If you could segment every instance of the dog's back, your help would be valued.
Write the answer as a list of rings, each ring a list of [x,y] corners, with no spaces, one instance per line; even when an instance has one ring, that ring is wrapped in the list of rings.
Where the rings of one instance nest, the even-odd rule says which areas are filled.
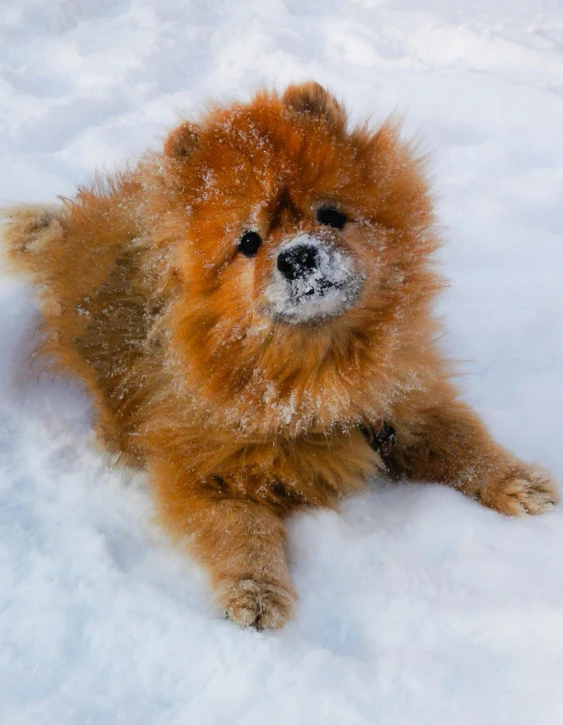
[[[14,269],[30,276],[38,290],[43,319],[36,354],[42,355],[48,365],[74,373],[85,383],[101,414],[97,427],[106,443],[116,451],[126,448],[124,434],[127,423],[119,406],[119,391],[140,352],[147,333],[146,294],[139,281],[139,252],[133,242],[138,233],[133,209],[138,205],[139,185],[130,173],[98,182],[92,188],[81,190],[75,199],[49,206],[23,205],[4,210],[5,226],[3,232],[8,262]]]

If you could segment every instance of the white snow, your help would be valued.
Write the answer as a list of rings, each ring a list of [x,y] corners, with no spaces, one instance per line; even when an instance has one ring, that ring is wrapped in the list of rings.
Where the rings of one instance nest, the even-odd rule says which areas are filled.
[[[298,618],[277,634],[242,631],[212,613],[204,575],[151,523],[151,498],[143,477],[112,469],[90,440],[90,408],[76,383],[24,372],[37,311],[26,285],[3,275],[0,281],[0,717],[1,725],[249,725],[271,723],[298,725],[559,725],[563,720],[563,506],[541,517],[509,521],[447,488],[428,485],[375,486],[367,496],[347,502],[340,515],[323,511],[300,516],[290,524],[292,571],[300,598]],[[372,112],[378,121],[397,108],[406,112],[407,131],[422,134],[424,147],[434,152],[433,175],[448,244],[441,253],[451,284],[439,307],[446,319],[448,352],[466,361],[460,384],[500,440],[527,459],[542,462],[563,482],[563,252],[562,248],[563,120],[563,3],[559,0],[243,0],[227,3],[216,0],[19,0],[3,4],[0,14],[0,202],[49,201],[88,181],[96,167],[111,168],[155,145],[184,109],[198,111],[208,99],[248,98],[256,86],[315,77],[344,99],[355,121]]]

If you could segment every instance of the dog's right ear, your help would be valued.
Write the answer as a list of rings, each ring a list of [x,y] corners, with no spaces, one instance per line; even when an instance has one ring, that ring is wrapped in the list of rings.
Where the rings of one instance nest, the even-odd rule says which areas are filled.
[[[180,160],[180,159],[189,157],[200,144],[200,139],[196,125],[186,121],[171,132],[164,143],[164,152],[166,156]]]
[[[297,113],[305,113],[315,116],[324,118],[330,123],[338,128],[344,128],[346,121],[346,114],[342,106],[333,95],[317,82],[311,81],[300,84],[289,85],[282,96],[283,103]]]

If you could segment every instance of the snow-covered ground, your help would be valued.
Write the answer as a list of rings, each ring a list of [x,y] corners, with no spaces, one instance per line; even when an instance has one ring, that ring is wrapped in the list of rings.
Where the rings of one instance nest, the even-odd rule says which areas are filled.
[[[211,612],[204,575],[151,522],[151,497],[142,476],[112,469],[91,442],[89,404],[73,381],[34,377],[22,371],[37,313],[31,294],[22,282],[0,277],[0,724],[5,725],[261,725],[265,723],[341,725],[561,725],[563,712],[563,506],[543,517],[509,521],[445,488],[427,485],[374,486],[368,495],[348,502],[340,515],[322,511],[298,517],[291,525],[292,572],[300,596],[299,617],[277,634],[242,631]],[[0,201],[50,200],[87,181],[95,167],[109,168],[157,143],[183,110],[197,109],[209,98],[248,97],[256,86],[314,77],[345,99],[354,120],[372,112],[376,121],[397,108],[407,113],[407,131],[420,134],[434,158],[435,185],[448,243],[441,255],[452,284],[440,305],[448,327],[447,350],[464,361],[461,385],[501,441],[528,459],[543,462],[563,483],[563,246],[563,3],[556,0],[21,0],[0,3]]]

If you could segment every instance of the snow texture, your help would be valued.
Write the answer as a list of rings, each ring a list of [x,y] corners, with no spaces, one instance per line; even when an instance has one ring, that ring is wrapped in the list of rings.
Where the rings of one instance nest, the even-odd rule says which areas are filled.
[[[31,291],[22,283],[4,275],[0,280],[0,717],[2,725],[259,725],[277,723],[339,725],[559,725],[563,720],[563,506],[544,516],[511,521],[442,486],[375,483],[367,496],[346,502],[341,514],[322,511],[296,517],[290,528],[291,569],[300,598],[298,618],[278,633],[242,631],[210,611],[208,586],[200,570],[153,525],[151,497],[143,476],[113,469],[90,439],[90,407],[76,382],[24,373],[37,312]],[[563,4],[558,0],[208,0],[22,0],[2,4],[0,19],[0,201],[51,201],[89,180],[95,168],[112,168],[157,143],[183,110],[200,109],[207,99],[248,98],[257,85],[316,78],[344,99],[355,121],[373,112],[375,122],[395,110],[406,111],[407,131],[421,134],[423,147],[434,153],[433,176],[447,244],[440,255],[451,284],[440,305],[448,332],[444,345],[451,355],[466,360],[460,385],[499,439],[523,457],[543,463],[563,482],[562,186],[563,178]]]

